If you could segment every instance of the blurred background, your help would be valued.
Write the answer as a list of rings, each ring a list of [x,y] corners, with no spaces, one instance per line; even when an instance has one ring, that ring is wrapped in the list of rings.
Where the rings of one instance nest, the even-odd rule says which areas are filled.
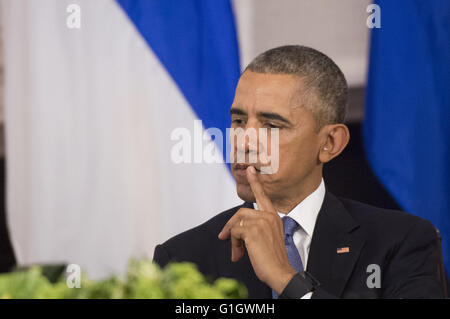
[[[228,111],[240,71],[258,54],[270,48],[287,44],[300,44],[318,49],[333,59],[343,71],[349,84],[349,98],[346,122],[351,131],[351,141],[342,155],[324,167],[326,187],[335,194],[385,208],[402,209],[430,220],[442,233],[445,266],[449,270],[450,171],[445,160],[450,152],[447,123],[449,117],[449,5],[443,1],[434,0],[427,6],[421,1],[378,1],[379,16],[366,0],[237,0],[233,1],[47,0],[2,0],[0,8],[0,220],[0,272],[10,271],[13,266],[37,263],[78,263],[95,278],[122,271],[130,256],[152,256],[155,245],[182,231],[200,224],[221,211],[241,203],[235,193],[233,181],[226,165],[202,163],[176,164],[171,161],[172,131],[181,126],[193,131],[193,120],[202,119],[204,128],[228,126]],[[368,27],[378,17],[381,28]]]

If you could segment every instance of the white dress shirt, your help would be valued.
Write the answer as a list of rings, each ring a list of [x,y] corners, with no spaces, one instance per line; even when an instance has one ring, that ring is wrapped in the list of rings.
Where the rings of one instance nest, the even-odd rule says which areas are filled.
[[[325,185],[323,179],[317,189],[308,196],[288,213],[287,215],[297,222],[300,226],[298,230],[294,233],[293,238],[294,243],[298,250],[301,258],[304,270],[306,271],[309,252],[314,229],[318,214],[322,206],[325,195]],[[310,299],[312,295],[312,291],[301,298],[304,299]],[[282,219],[286,214],[278,212],[279,215]],[[255,209],[257,209],[257,205],[255,203]]]

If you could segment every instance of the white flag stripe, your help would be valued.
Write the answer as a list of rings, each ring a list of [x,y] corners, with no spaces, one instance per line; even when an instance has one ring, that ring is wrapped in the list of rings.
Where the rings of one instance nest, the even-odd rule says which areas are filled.
[[[114,0],[77,1],[82,10],[81,29],[69,29],[66,25],[66,7],[72,2],[56,0],[30,1],[2,1],[5,50],[5,80],[7,156],[8,220],[14,248],[20,264],[56,262],[78,263],[94,277],[102,277],[113,271],[122,271],[129,256],[145,254],[151,258],[155,244],[204,221],[220,211],[240,203],[230,174],[223,164],[172,164],[169,150],[175,142],[170,140],[170,132],[179,126],[192,130],[196,116],[170,77]]]

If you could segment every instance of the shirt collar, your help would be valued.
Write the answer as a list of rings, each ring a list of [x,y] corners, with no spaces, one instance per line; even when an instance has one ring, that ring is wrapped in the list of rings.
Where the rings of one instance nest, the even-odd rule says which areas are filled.
[[[287,215],[293,219],[301,226],[308,236],[312,237],[314,229],[318,214],[321,208],[325,195],[325,186],[323,178],[320,184],[316,190],[308,196],[288,213]],[[286,214],[278,213],[280,217],[284,217]]]
[[[301,226],[308,236],[312,237],[317,217],[323,203],[325,195],[325,186],[323,178],[322,178],[321,182],[317,189],[309,195],[301,202],[288,213],[287,215],[293,219]],[[279,213],[277,214],[282,218],[287,214]],[[258,209],[256,203],[254,203],[255,209]]]

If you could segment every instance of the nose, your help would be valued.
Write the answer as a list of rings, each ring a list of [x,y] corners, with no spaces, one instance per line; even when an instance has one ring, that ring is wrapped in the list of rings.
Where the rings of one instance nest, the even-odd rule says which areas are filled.
[[[244,162],[249,163],[256,163],[257,161],[258,146],[259,140],[257,127],[251,126],[247,123],[245,127],[240,129],[237,135],[237,140],[235,146],[236,151],[237,155],[237,162],[240,163]]]
[[[238,136],[237,147],[238,151],[243,152],[246,154],[253,152],[257,152],[258,138],[256,129],[252,127],[248,128],[245,128],[241,134],[243,135]]]

